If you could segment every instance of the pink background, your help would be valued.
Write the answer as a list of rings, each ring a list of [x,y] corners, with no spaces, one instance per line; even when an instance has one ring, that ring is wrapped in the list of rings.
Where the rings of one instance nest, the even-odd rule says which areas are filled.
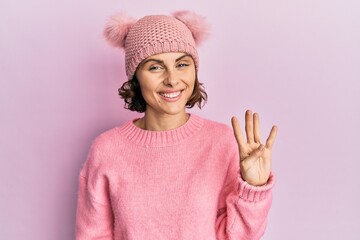
[[[117,95],[117,89],[125,78],[122,51],[109,47],[102,37],[102,30],[107,17],[120,9],[135,17],[158,13],[167,14],[176,10],[189,9],[207,16],[212,26],[212,37],[200,47],[200,80],[204,82],[210,99],[204,109],[190,111],[205,117],[229,124],[231,115],[238,115],[242,121],[244,112],[248,108],[260,112],[262,132],[264,139],[273,123],[279,125],[279,134],[274,149],[274,170],[278,180],[274,192],[274,200],[266,233],[263,239],[269,240],[340,239],[360,239],[360,161],[359,157],[360,111],[360,25],[359,2],[348,0],[287,1],[283,0],[217,1],[138,1],[75,1],[19,0],[0,2],[0,162],[0,239],[8,240],[58,240],[73,239],[74,231],[78,174],[93,138],[103,131],[139,115],[123,109],[123,103]]]

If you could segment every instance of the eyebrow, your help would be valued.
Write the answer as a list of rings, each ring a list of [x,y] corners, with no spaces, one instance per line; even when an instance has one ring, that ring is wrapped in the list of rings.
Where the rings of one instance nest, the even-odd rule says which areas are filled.
[[[150,59],[147,59],[140,64],[142,66],[146,64],[148,62],[152,61],[156,62],[160,64],[164,64],[164,61],[162,60],[157,59],[153,58],[148,58]],[[189,54],[185,54],[181,56],[174,61],[177,62],[182,59],[186,57],[191,57],[191,55]]]

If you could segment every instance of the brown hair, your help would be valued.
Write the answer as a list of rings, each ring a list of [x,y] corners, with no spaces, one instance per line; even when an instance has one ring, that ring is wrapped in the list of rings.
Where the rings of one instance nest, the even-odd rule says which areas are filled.
[[[120,97],[124,99],[125,102],[124,107],[132,111],[141,112],[139,113],[145,112],[147,104],[142,95],[140,85],[135,74],[132,79],[124,83],[118,90]],[[200,110],[205,103],[206,103],[207,99],[207,94],[204,89],[203,84],[198,81],[198,78],[196,74],[193,92],[186,104],[186,108],[192,108],[196,103]]]

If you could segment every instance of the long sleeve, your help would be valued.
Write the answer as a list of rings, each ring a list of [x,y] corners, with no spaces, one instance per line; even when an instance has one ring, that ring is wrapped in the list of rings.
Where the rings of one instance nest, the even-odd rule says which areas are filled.
[[[252,187],[241,179],[239,172],[238,152],[232,129],[225,125],[210,121],[192,115],[187,123],[180,127],[169,131],[147,131],[136,127],[132,121],[103,133],[95,139],[80,174],[76,229],[76,240],[90,240],[151,239],[162,240],[174,239],[185,240],[242,240],[246,239],[257,240],[263,234],[271,201],[271,189],[274,177],[270,178],[268,184],[262,187]]]
[[[90,151],[88,159],[81,172],[79,178],[79,187],[76,218],[76,240],[114,240],[113,225],[113,214],[109,198],[108,187],[108,183],[97,167],[92,166],[94,157],[94,151]]]
[[[249,185],[247,182],[243,181],[240,175],[240,171],[237,157],[233,157],[236,159],[232,161],[230,165],[228,175],[219,199],[219,205],[216,223],[217,240],[258,240],[263,235],[267,225],[267,218],[271,206],[272,198],[271,190],[275,180],[274,175],[271,174],[267,184],[263,186],[257,187]]]

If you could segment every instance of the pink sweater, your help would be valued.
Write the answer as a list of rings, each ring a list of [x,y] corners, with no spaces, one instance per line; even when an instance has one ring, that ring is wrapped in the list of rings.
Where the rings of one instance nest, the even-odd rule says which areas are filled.
[[[231,127],[204,119],[192,114],[187,123],[175,130],[155,132],[143,130],[135,126],[132,121],[101,134],[93,143],[79,178],[79,192],[76,225],[76,240],[83,240],[182,240],[248,239],[253,240],[260,239],[266,229],[267,217],[271,203],[271,190],[275,178],[271,176],[267,185],[260,187],[253,187],[242,180],[239,173],[239,162],[237,145]]]

